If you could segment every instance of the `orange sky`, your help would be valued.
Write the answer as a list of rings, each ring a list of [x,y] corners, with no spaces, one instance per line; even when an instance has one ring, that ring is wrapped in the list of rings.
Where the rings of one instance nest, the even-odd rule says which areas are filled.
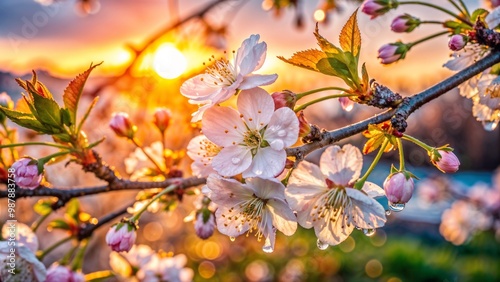
[[[155,0],[109,0],[101,1],[101,10],[96,14],[84,18],[75,14],[72,1],[66,1],[54,7],[45,7],[28,0],[3,0],[0,6],[0,69],[21,73],[36,68],[46,68],[57,74],[70,77],[86,68],[90,62],[106,62],[97,70],[102,73],[112,73],[120,70],[119,66],[128,60],[128,51],[126,45],[140,46],[147,37],[169,23],[170,16],[167,1]],[[382,66],[376,61],[377,50],[382,44],[401,39],[406,42],[428,35],[436,31],[429,26],[423,26],[410,34],[396,34],[389,30],[390,23],[394,17],[406,12],[425,20],[434,19],[446,19],[445,14],[431,12],[427,9],[414,6],[402,6],[398,9],[371,22],[366,15],[359,13],[360,27],[363,34],[363,44],[361,61],[366,61],[370,75],[386,82],[391,81],[411,85],[424,83],[449,74],[441,68],[449,53],[446,46],[447,38],[443,37],[431,41],[424,45],[415,47],[405,60],[391,66]],[[290,67],[275,58],[279,55],[290,57],[293,52],[316,47],[313,35],[314,25],[312,15],[317,6],[318,1],[307,1],[305,10],[308,17],[302,30],[295,29],[293,25],[294,12],[288,11],[279,18],[275,18],[271,13],[261,10],[261,0],[252,0],[241,8],[235,16],[229,29],[229,50],[237,49],[242,40],[254,33],[261,34],[261,38],[268,43],[268,59],[263,71],[270,72],[279,72],[281,81],[294,80],[296,76],[302,77],[302,72],[290,73]],[[320,33],[336,44],[340,29],[355,7],[346,5],[343,13],[334,15],[329,25],[320,25]],[[209,1],[179,1],[179,12],[181,18]],[[217,17],[219,10],[210,18],[220,21]],[[192,62],[193,58],[189,58],[191,64],[201,64],[202,61]],[[474,1],[468,1],[475,7],[479,4]],[[189,33],[185,33],[184,38],[189,40]],[[447,1],[432,1],[441,2],[445,5]]]

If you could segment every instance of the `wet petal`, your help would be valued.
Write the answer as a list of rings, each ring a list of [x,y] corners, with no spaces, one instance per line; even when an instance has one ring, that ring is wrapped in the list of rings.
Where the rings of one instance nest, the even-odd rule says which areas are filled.
[[[336,184],[346,186],[352,181],[359,178],[362,167],[362,156],[360,151],[357,147],[347,144],[342,149],[338,146],[328,147],[322,155],[320,161],[320,167],[323,174]]]
[[[219,173],[220,175],[229,177],[234,176],[241,173],[249,168],[252,163],[252,159],[251,152],[247,147],[236,145],[238,146],[231,146],[223,148],[219,153],[219,154],[212,159],[212,165],[213,169]]]
[[[237,104],[239,112],[243,115],[243,118],[250,129],[255,129],[259,130],[269,123],[274,112],[274,103],[272,97],[264,90],[260,88],[254,88],[254,89],[242,91],[238,98]]]
[[[274,112],[268,125],[265,132],[264,139],[271,143],[276,140],[281,140],[286,148],[296,143],[298,138],[299,128],[299,123],[298,119],[292,109],[284,107],[279,109]]]
[[[227,107],[214,107],[207,110],[202,121],[202,128],[203,132],[208,139],[217,145],[222,147],[231,146],[242,143],[243,139],[243,135],[246,130],[245,126],[237,111]]]
[[[293,212],[290,208],[284,201],[275,199],[270,199],[267,204],[268,207],[272,216],[272,221],[274,226],[285,235],[290,236],[294,234],[297,228],[296,217]]]
[[[259,149],[257,153],[254,157],[251,165],[243,173],[244,178],[252,177],[271,178],[275,177],[281,173],[284,170],[286,161],[286,154],[285,150],[277,151],[269,147]]]

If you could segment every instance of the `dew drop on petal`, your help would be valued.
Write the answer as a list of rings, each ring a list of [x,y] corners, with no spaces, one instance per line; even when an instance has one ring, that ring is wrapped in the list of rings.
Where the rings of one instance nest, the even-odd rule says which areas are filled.
[[[273,140],[270,144],[271,148],[275,150],[279,151],[284,149],[285,145],[283,141],[279,139],[275,139],[277,140]]]
[[[264,245],[262,249],[265,253],[272,253],[274,250],[272,246],[270,245]]]
[[[231,237],[233,236],[229,237],[230,241],[233,242],[235,241],[235,237]]]
[[[279,137],[283,137],[287,135],[287,132],[284,130],[279,130],[277,133],[277,134]]]
[[[483,128],[487,131],[492,131],[496,129],[498,125],[498,121],[482,121]]]
[[[261,175],[263,173],[262,170],[257,170],[253,171],[256,175]]]
[[[389,207],[391,211],[398,212],[402,211],[405,208],[405,204],[397,203],[393,203],[389,202]]]
[[[375,229],[363,229],[363,233],[367,236],[369,236],[369,237],[374,235],[376,231]]]
[[[242,159],[235,157],[231,159],[231,162],[236,165],[237,164],[238,164],[242,161],[240,160]]]
[[[390,210],[386,210],[385,213],[387,216],[391,214],[391,210],[389,209]]]
[[[319,238],[317,241],[317,247],[321,250],[326,250],[329,246],[329,244],[322,242]]]

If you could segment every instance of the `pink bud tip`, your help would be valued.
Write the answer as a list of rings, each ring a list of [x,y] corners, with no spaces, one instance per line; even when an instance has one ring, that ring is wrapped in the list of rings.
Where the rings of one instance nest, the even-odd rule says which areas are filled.
[[[412,178],[407,179],[404,173],[400,172],[391,175],[386,178],[383,185],[388,201],[395,204],[404,204],[408,202],[412,196],[414,188],[414,182]]]

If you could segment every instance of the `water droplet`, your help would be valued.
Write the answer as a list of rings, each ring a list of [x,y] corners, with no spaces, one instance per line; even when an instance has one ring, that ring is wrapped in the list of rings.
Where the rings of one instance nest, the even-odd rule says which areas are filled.
[[[237,164],[238,164],[242,161],[240,160],[242,159],[238,158],[235,157],[231,159],[231,162],[236,165]]]
[[[283,141],[279,139],[277,139],[273,141],[270,144],[271,148],[278,151],[284,149],[285,145]]]
[[[272,246],[270,245],[264,245],[262,249],[265,253],[272,253],[274,250]]]
[[[284,130],[279,130],[277,133],[277,134],[279,137],[283,137],[287,135],[287,132]]]
[[[235,241],[235,237],[231,237],[233,236],[229,237],[230,241],[233,242]]]
[[[385,213],[387,216],[391,214],[391,210],[389,209],[390,210],[386,210]]]
[[[389,202],[389,207],[391,211],[398,212],[402,211],[405,208],[405,204],[397,203],[393,203]]]
[[[263,172],[260,170],[256,170],[253,172],[257,175],[261,175]]]
[[[374,229],[363,229],[363,233],[367,236],[373,236],[375,234],[376,230]]]
[[[495,130],[498,125],[498,121],[482,121],[483,128],[487,131],[491,131]]]
[[[329,246],[329,244],[325,243],[318,239],[317,242],[317,247],[321,250],[326,250]]]

